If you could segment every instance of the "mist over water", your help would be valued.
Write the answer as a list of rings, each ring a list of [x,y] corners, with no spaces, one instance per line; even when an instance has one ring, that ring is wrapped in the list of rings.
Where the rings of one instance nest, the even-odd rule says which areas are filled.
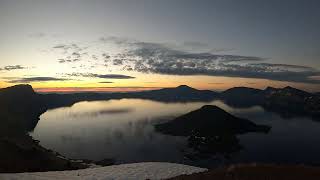
[[[223,163],[242,162],[299,163],[316,164],[320,163],[320,157],[317,155],[320,150],[320,132],[318,131],[320,124],[307,118],[298,118],[285,119],[274,113],[265,111],[262,107],[256,106],[245,108],[234,108],[227,105],[220,101],[213,101],[209,103],[202,102],[182,103],[163,103],[154,101],[138,99],[122,99],[117,100],[86,102],[80,102],[75,104],[71,107],[65,107],[50,110],[40,116],[40,120],[35,128],[30,134],[35,139],[40,140],[40,144],[45,147],[60,153],[68,158],[81,159],[101,160],[108,158],[114,158],[117,163],[123,163],[153,161],[163,161],[190,164],[204,166],[208,167]],[[268,125],[272,126],[271,132],[267,134],[250,133],[238,136],[243,149],[238,152],[232,154],[227,158],[213,157],[202,159],[186,159],[185,156],[190,150],[187,145],[187,138],[164,135],[155,131],[153,125],[170,120],[178,116],[199,108],[206,104],[213,104],[238,117],[246,118],[258,124]]]

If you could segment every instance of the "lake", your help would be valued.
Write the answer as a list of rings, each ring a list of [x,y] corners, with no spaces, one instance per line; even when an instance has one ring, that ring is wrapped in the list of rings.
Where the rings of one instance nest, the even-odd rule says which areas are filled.
[[[207,167],[213,167],[219,165],[237,162],[294,163],[320,164],[320,157],[318,154],[320,151],[320,123],[312,120],[306,117],[299,117],[287,119],[282,117],[275,113],[266,111],[261,106],[255,106],[248,108],[234,108],[218,100],[210,102],[174,103],[163,103],[154,101],[138,99],[123,99],[117,100],[85,102],[79,102],[70,107],[64,107],[50,110],[41,115],[40,120],[35,128],[30,134],[35,139],[40,140],[40,144],[45,147],[60,153],[68,158],[77,159],[81,159],[100,160],[110,158],[115,159],[117,164],[122,163],[153,161],[161,161],[181,163]],[[190,159],[185,156],[188,152],[192,151],[187,145],[187,137],[176,137],[155,132],[153,125],[159,123],[168,121],[178,116],[199,108],[206,104],[210,104],[218,106],[228,112],[238,117],[246,118],[258,124],[270,125],[272,127],[271,131],[267,134],[250,133],[238,136],[239,142],[243,148],[239,151],[231,154],[227,157],[218,155],[202,158]]]

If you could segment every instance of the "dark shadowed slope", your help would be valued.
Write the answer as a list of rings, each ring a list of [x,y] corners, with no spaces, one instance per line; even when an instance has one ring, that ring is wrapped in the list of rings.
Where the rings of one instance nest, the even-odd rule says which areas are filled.
[[[263,90],[251,88],[243,87],[235,87],[230,89],[229,89],[221,93],[221,96],[220,96],[226,103],[235,107],[245,107],[257,105],[262,103],[264,99],[264,95]]]
[[[320,116],[320,97],[314,94],[290,87],[286,87],[282,89],[277,89],[273,88],[270,90],[271,88],[265,90],[265,100],[263,104],[264,107],[269,110],[274,111],[281,113],[286,116],[289,116],[295,114],[305,115],[312,116],[315,120],[319,120]]]
[[[232,88],[221,93],[221,99],[227,104],[236,107],[248,107],[258,105],[263,107],[267,110],[278,113],[283,116],[288,117],[300,115],[301,116],[309,116],[316,120],[320,120],[320,96],[307,92],[297,89],[291,87],[279,88],[275,88],[269,87],[264,90],[255,89],[243,87],[236,88]]]

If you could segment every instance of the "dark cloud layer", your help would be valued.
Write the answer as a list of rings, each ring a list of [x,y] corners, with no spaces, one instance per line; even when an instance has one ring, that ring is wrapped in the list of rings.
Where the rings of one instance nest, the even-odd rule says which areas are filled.
[[[130,49],[119,55],[123,58],[117,60],[117,62],[113,65],[119,65],[130,71],[136,71],[144,73],[150,73],[174,75],[197,75],[220,76],[231,77],[254,78],[294,82],[315,83],[319,83],[319,80],[310,78],[311,77],[320,75],[320,71],[311,67],[287,64],[275,64],[263,62],[267,59],[261,57],[219,54],[207,53],[197,53],[178,50],[169,47],[164,44],[123,40],[121,39],[116,42],[121,45],[126,44]]]
[[[23,78],[15,79],[7,82],[10,83],[23,83],[38,82],[56,81],[66,81],[71,79],[56,78],[52,77],[25,77],[27,78]]]
[[[117,74],[107,74],[103,75],[95,74],[94,73],[95,77],[101,78],[112,79],[134,79],[135,77],[125,75]]]
[[[8,65],[10,66],[6,66],[2,68],[0,68],[0,71],[4,71],[5,69],[5,71],[18,70],[24,69],[28,68],[21,65]]]
[[[65,74],[69,76],[82,77],[90,77],[106,79],[133,79],[136,77],[126,75],[118,74],[103,74],[87,73],[73,73],[69,74]]]
[[[102,82],[98,82],[104,84],[109,84],[114,82],[108,81],[104,81]]]
[[[173,75],[199,75],[216,76],[265,79],[270,80],[309,83],[320,83],[320,80],[310,77],[320,76],[320,71],[311,67],[288,64],[281,64],[267,63],[267,58],[252,56],[247,56],[232,54],[223,54],[233,49],[224,48],[210,51],[194,51],[176,47],[169,44],[160,43],[144,42],[125,38],[111,37],[99,38],[99,42],[103,44],[108,43],[118,46],[122,49],[118,54],[109,54],[109,52],[102,51],[101,54],[90,54],[77,44],[58,45],[53,48],[65,50],[66,57],[59,59],[59,63],[65,63],[76,62],[80,60],[84,55],[91,66],[85,69],[90,70],[98,66],[111,67],[119,67],[120,70],[129,71],[134,71],[144,73],[149,73]],[[78,74],[78,76],[111,79],[131,79],[135,77],[123,75],[103,75],[90,73],[88,74]],[[198,48],[205,47],[208,49],[207,44],[196,42],[186,42],[181,46],[195,46]],[[80,68],[86,68],[81,65]]]

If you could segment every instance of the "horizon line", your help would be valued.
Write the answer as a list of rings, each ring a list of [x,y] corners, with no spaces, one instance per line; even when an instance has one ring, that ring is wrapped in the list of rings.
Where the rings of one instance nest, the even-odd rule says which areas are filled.
[[[67,93],[88,92],[106,93],[119,92],[137,92],[153,90],[161,89],[166,88],[175,88],[180,86],[184,84],[182,84],[177,86],[167,86],[159,87],[157,86],[153,87],[133,86],[128,86],[108,87],[46,87],[34,88],[32,85],[28,84],[18,84],[14,85],[5,87],[1,87],[0,89],[7,88],[19,85],[29,85],[33,88],[35,92],[42,93]],[[289,86],[284,86],[278,87],[268,86],[264,88],[259,88],[247,86],[236,86],[222,89],[202,88],[196,88],[192,86],[186,85],[188,86],[195,89],[200,90],[209,90],[217,92],[221,92],[229,89],[242,87],[245,88],[250,88],[264,90],[269,87],[274,88],[281,88],[290,87],[312,93],[318,93],[319,91],[309,91],[303,88],[302,89],[297,87]]]

